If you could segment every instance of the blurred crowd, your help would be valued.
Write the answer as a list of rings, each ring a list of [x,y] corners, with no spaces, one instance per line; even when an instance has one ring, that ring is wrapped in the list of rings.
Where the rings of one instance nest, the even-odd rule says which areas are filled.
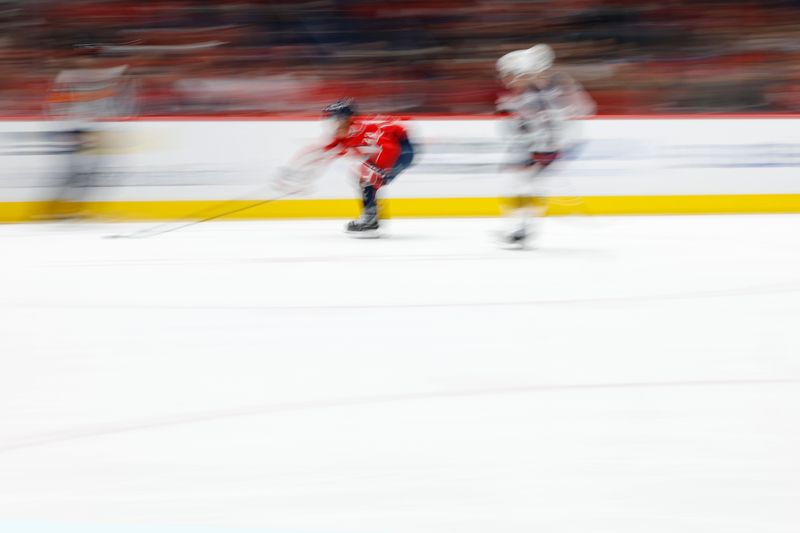
[[[356,97],[367,111],[433,113],[492,113],[499,88],[494,69],[495,59],[509,51],[544,41],[555,48],[560,66],[583,84],[597,101],[600,114],[755,112],[800,112],[800,0],[397,0],[393,2],[370,0],[0,0],[0,116],[46,114],[53,81],[63,69],[127,66],[126,75],[136,81],[137,115],[304,113],[318,111],[324,103],[344,95]]]

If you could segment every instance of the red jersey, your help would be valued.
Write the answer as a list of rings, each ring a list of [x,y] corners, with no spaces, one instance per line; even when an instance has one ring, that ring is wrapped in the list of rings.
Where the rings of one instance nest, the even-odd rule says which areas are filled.
[[[351,151],[368,158],[362,162],[359,179],[362,185],[367,184],[377,190],[388,180],[392,180],[399,170],[395,168],[403,151],[404,146],[409,147],[410,145],[405,128],[392,119],[374,120],[355,119],[344,136],[338,136],[324,147],[325,151],[339,149],[338,155],[344,155]],[[403,168],[409,164],[413,154],[412,150],[409,160],[403,163]]]
[[[392,119],[386,119],[378,121],[367,121],[363,119],[356,119],[343,137],[337,137],[324,147],[325,151],[340,147],[342,154],[351,149],[357,149],[363,147],[372,147],[374,152],[379,153],[386,148],[391,152],[397,151],[401,143],[407,139],[407,133],[405,128]]]

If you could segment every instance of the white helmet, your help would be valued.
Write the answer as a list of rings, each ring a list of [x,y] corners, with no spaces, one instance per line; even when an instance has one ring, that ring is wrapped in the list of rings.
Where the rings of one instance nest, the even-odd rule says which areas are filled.
[[[509,76],[518,76],[526,73],[527,69],[527,60],[528,50],[516,50],[506,54],[498,59],[496,63],[496,68],[499,75],[504,77]]]
[[[551,47],[545,44],[537,44],[526,51],[526,69],[529,74],[537,74],[545,71],[552,67],[555,58],[555,54]]]

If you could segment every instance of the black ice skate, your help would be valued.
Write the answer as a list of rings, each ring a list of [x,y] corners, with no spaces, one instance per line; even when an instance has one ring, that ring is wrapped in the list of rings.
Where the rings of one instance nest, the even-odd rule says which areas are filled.
[[[521,249],[525,248],[530,236],[528,232],[524,229],[519,229],[509,233],[503,233],[499,235],[500,243],[505,247],[511,249]]]
[[[348,223],[346,229],[348,234],[359,237],[378,237],[379,221],[376,213],[364,213],[361,217]]]

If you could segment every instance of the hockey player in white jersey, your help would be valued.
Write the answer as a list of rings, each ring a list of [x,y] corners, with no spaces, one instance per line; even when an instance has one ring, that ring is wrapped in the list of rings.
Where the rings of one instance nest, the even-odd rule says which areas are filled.
[[[498,74],[508,93],[498,100],[498,111],[507,117],[503,124],[503,133],[508,143],[504,167],[510,182],[508,215],[511,227],[501,233],[501,241],[508,246],[523,247],[532,235],[531,221],[534,216],[542,215],[546,206],[543,198],[541,178],[543,173],[552,171],[551,167],[575,139],[574,120],[594,115],[595,106],[592,100],[575,80],[553,67],[555,56],[553,50],[545,44],[538,44],[529,49],[514,51],[500,58],[497,63]]]
[[[90,188],[102,185],[96,181],[102,172],[100,157],[96,154],[102,149],[105,128],[102,121],[115,118],[131,117],[135,114],[137,101],[135,81],[128,74],[128,65],[107,66],[108,59],[101,58],[102,48],[88,45],[78,48],[69,62],[69,68],[60,71],[53,82],[48,98],[48,110],[52,118],[59,121],[70,149],[66,168],[56,188],[56,193],[46,204],[45,212],[41,216],[47,219],[83,218],[86,214],[84,208]]]

